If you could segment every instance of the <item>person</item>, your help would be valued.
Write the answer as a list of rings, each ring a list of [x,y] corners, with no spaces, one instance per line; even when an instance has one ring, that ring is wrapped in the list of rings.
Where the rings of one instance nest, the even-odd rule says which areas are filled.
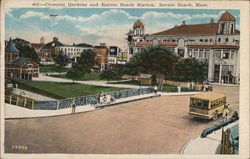
[[[229,114],[229,109],[228,106],[230,105],[226,103],[223,110],[222,115],[225,122],[228,118]]]
[[[176,88],[178,89],[178,93],[182,92],[181,91],[181,86],[180,85]]]
[[[234,111],[232,118],[238,118],[238,112],[236,111]]]
[[[193,88],[193,86],[191,82],[190,84],[190,90],[194,89]]]
[[[74,104],[72,104],[72,114],[75,114],[76,105]]]
[[[154,89],[155,94],[157,94],[157,86],[155,86]]]

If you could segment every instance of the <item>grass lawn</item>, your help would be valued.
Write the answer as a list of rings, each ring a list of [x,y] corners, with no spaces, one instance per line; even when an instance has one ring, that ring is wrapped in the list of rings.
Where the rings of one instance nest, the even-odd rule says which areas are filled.
[[[85,76],[78,80],[100,80],[100,73],[87,73],[84,75]],[[51,77],[62,78],[68,79],[65,74],[61,74],[63,75],[50,75]]]
[[[88,85],[84,84],[80,84],[52,82],[34,81],[18,80],[14,80],[14,83],[17,83],[19,88],[33,92],[39,94],[53,98],[60,99],[61,99],[84,96],[96,94],[102,92],[112,92],[124,90],[129,90],[125,88],[121,88],[105,87]]]

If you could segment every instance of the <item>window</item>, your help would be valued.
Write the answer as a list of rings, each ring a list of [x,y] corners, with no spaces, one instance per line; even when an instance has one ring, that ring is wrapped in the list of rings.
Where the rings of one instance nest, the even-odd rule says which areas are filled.
[[[221,50],[216,50],[214,55],[216,59],[220,59],[221,57]]]
[[[229,54],[230,56],[229,51],[230,50],[224,50],[223,53],[223,59],[229,59]]]
[[[235,53],[235,51],[233,49],[231,52],[231,59],[234,59]]]
[[[208,39],[205,39],[205,42],[208,42]]]
[[[172,42],[176,42],[176,40],[172,40]]]
[[[199,53],[199,57],[203,57],[204,53],[203,50],[200,50]]]
[[[205,50],[205,57],[208,58],[209,58],[209,50]]]
[[[221,38],[218,38],[218,42],[221,42]]]
[[[210,39],[211,44],[213,41],[213,39]]]
[[[200,42],[203,42],[203,39],[200,39]]]
[[[194,49],[194,57],[198,57],[198,49]]]
[[[228,42],[230,40],[227,38],[226,37],[225,42]]]

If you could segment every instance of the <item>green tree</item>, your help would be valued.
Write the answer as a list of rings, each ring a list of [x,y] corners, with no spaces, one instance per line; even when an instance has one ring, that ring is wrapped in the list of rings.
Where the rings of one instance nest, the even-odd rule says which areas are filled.
[[[88,72],[88,73],[91,72],[94,66],[97,65],[97,61],[95,60],[96,54],[97,56],[96,52],[93,51],[89,49],[88,50],[84,50],[81,54],[82,55],[78,58],[77,59],[77,66],[76,66],[79,71]]]
[[[113,69],[107,69],[109,70],[105,70],[100,74],[100,78],[102,79],[111,80],[116,80],[120,78],[120,77],[117,72],[118,71],[116,71]]]
[[[178,56],[167,48],[158,46],[153,46],[155,47],[151,47],[143,49],[135,56],[132,58],[131,62],[136,65],[137,73],[138,71],[139,76],[143,73],[148,73],[157,78],[158,80],[158,89],[161,90],[163,89],[163,82],[166,76],[170,75],[174,70],[175,64],[176,64],[178,60]]]
[[[61,51],[55,56],[54,60],[55,62],[55,70],[57,70],[59,72],[63,71],[65,67],[69,62],[69,57]]]
[[[72,79],[74,85],[74,81],[80,79],[82,76],[83,75],[82,72],[81,72],[75,68],[72,67],[69,71],[67,71],[66,77],[70,79]]]
[[[182,81],[186,81],[201,82],[206,80],[207,78],[207,63],[203,62],[200,61],[194,58],[187,58],[179,60],[177,64],[176,64],[174,76],[175,80]]]
[[[40,61],[39,57],[38,56],[38,55],[33,47],[27,44],[16,43],[15,45],[16,47],[19,51],[20,58],[21,57],[23,57],[27,59],[28,60],[35,62],[35,63],[39,63]]]

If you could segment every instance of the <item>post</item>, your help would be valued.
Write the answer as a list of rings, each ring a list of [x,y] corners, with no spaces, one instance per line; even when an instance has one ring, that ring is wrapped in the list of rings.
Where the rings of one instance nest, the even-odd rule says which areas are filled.
[[[33,98],[32,103],[31,109],[33,110],[34,108],[35,100]]]
[[[24,98],[24,107],[26,107],[26,104],[27,100],[28,99]]]
[[[59,101],[57,101],[57,111],[59,108]]]

